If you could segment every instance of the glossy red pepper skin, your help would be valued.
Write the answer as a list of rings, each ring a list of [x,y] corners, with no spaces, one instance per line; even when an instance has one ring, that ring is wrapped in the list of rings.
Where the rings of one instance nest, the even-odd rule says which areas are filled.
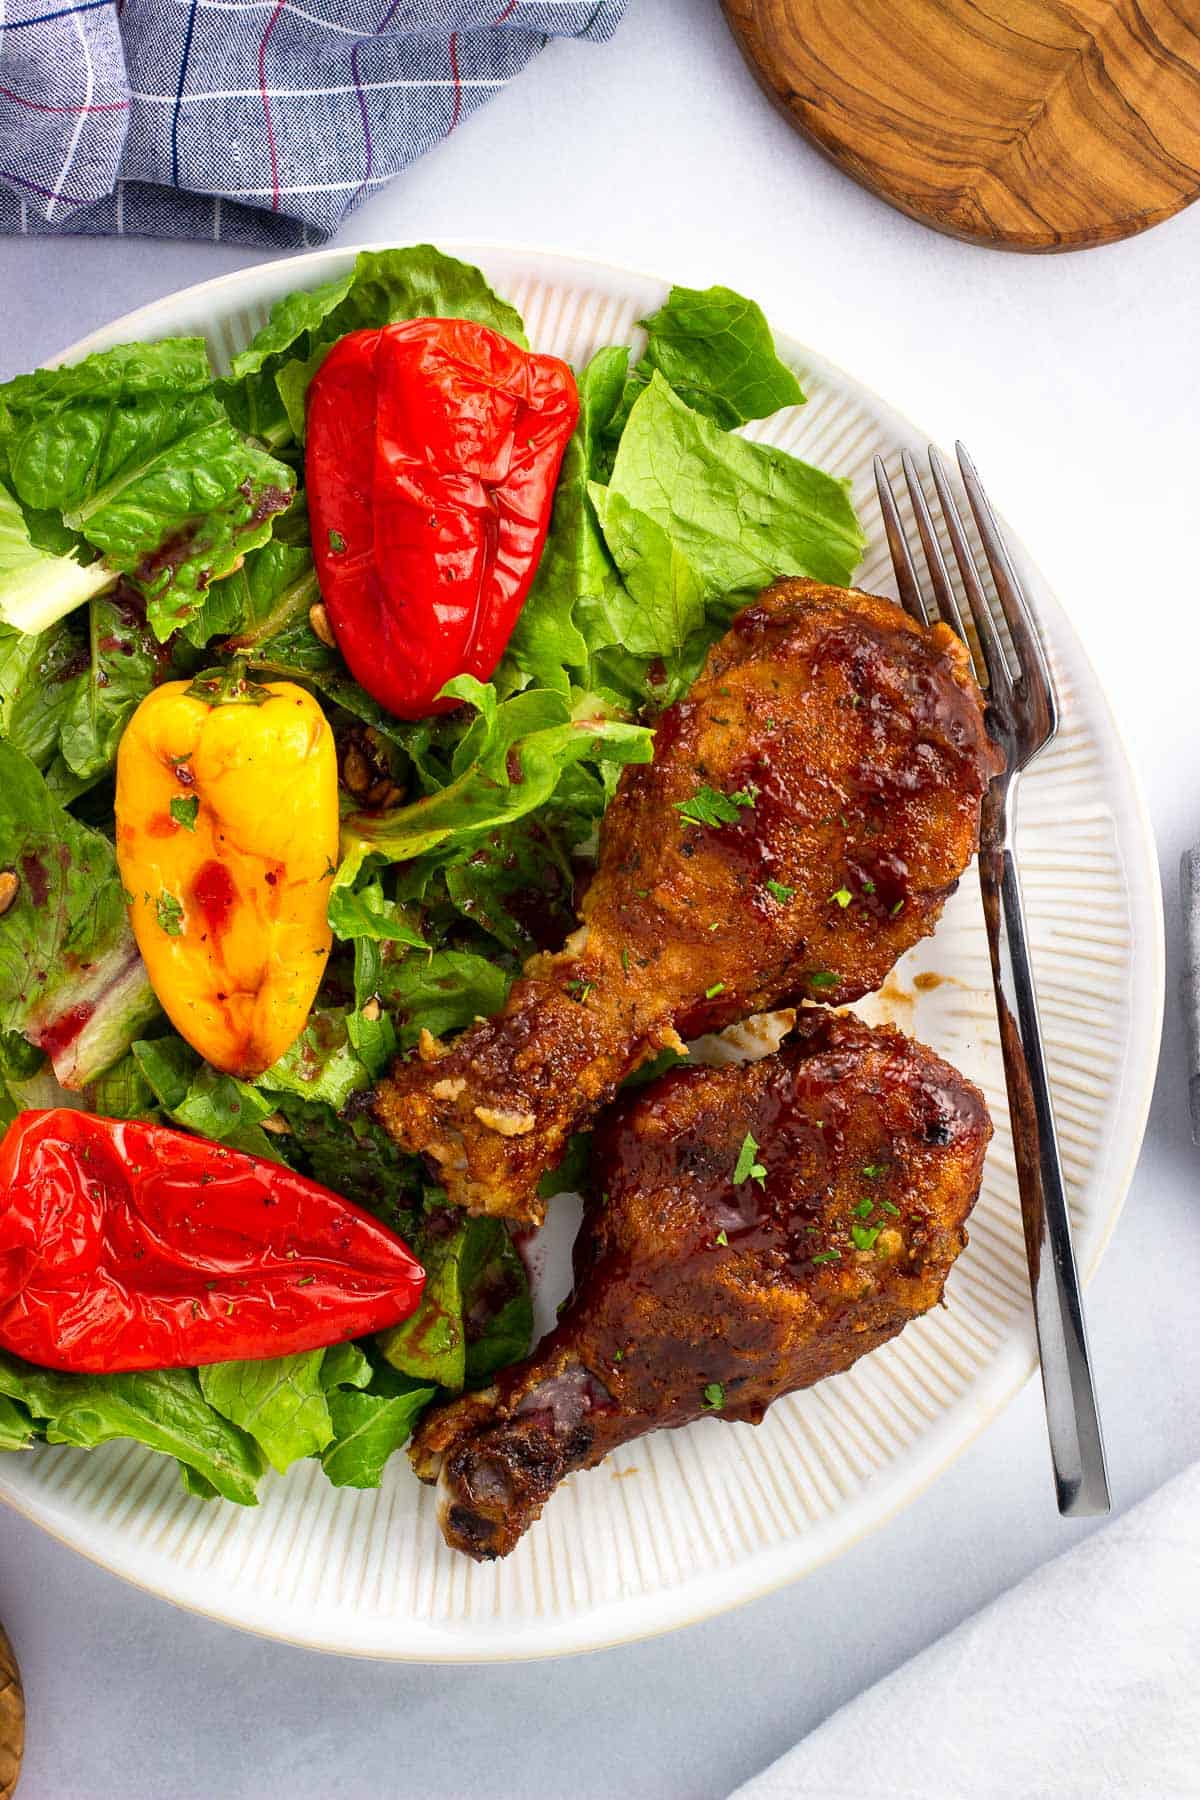
[[[413,720],[459,703],[435,698],[446,681],[465,672],[485,681],[495,672],[532,582],[548,529],[559,467],[579,414],[578,395],[570,367],[554,357],[526,352],[490,328],[460,320],[424,319],[348,334],[335,345],[310,384],[307,419],[307,492],[319,585],[337,644],[355,678],[394,715]]]
[[[396,1324],[416,1309],[425,1274],[402,1241],[373,1217],[287,1168],[169,1128],[57,1109],[18,1114],[0,1145],[0,1346],[29,1361],[60,1370],[105,1373],[280,1356],[340,1342]]]

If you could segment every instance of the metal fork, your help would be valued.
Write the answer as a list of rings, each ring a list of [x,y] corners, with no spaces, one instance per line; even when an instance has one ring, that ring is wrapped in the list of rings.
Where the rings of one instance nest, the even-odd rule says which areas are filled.
[[[987,724],[1006,761],[983,799],[978,861],[1006,1080],[1051,1452],[1060,1514],[1076,1516],[1108,1512],[1110,1503],[1102,1435],[1088,1353],[1082,1305],[1013,840],[1013,809],[1020,775],[1056,735],[1059,717],[1057,698],[1039,628],[971,459],[960,442],[956,447],[961,474],[1007,632],[1005,638],[972,552],[946,464],[935,447],[928,450],[932,478],[974,628],[974,643],[967,633],[915,460],[906,450],[901,460],[937,614],[966,643],[987,702]],[[902,605],[922,625],[932,621],[884,462],[876,456],[873,471]]]

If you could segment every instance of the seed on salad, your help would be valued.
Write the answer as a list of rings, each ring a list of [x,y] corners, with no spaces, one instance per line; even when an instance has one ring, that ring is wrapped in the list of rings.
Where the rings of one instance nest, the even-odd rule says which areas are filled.
[[[6,914],[13,904],[19,891],[20,881],[15,871],[11,868],[0,869],[0,916]]]
[[[381,810],[397,805],[403,798],[403,790],[387,778],[381,778],[372,785],[366,795],[366,805],[371,810]]]
[[[352,744],[346,749],[343,760],[342,777],[344,784],[351,794],[358,796],[365,796],[373,783],[373,772],[367,758],[359,748]]]
[[[280,1112],[274,1112],[259,1120],[263,1130],[273,1135],[290,1135],[291,1128],[286,1119]]]
[[[330,648],[336,648],[336,641],[329,620],[327,610],[323,603],[318,602],[311,606],[309,612],[309,624],[315,636],[325,645]]]
[[[382,1007],[378,996],[373,996],[362,1007],[362,1017],[369,1022],[373,1023],[379,1020],[382,1014]]]

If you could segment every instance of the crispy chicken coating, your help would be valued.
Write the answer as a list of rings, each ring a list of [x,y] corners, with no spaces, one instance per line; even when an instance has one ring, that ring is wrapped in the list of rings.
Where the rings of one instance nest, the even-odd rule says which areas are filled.
[[[980,1092],[931,1052],[896,1031],[808,1008],[784,1048],[752,1065],[678,1070],[622,1097],[600,1122],[593,1153],[593,1195],[575,1249],[575,1292],[557,1325],[527,1360],[502,1372],[495,1386],[426,1414],[409,1453],[420,1477],[440,1484],[440,1520],[447,1542],[479,1560],[508,1554],[566,1474],[595,1466],[615,1447],[657,1429],[681,1426],[705,1414],[757,1423],[773,1400],[847,1368],[939,1301],[949,1269],[966,1241],[964,1223],[978,1193],[991,1124]]]
[[[964,647],[943,625],[924,630],[889,600],[804,580],[780,581],[741,612],[711,652],[691,692],[659,718],[653,763],[626,768],[603,821],[598,867],[581,905],[583,927],[559,954],[533,956],[500,1014],[467,1030],[449,1049],[426,1037],[417,1058],[396,1065],[378,1093],[377,1116],[403,1146],[432,1158],[455,1205],[530,1221],[542,1218],[538,1181],[561,1160],[569,1136],[610,1099],[623,1079],[657,1051],[760,1011],[810,998],[841,1005],[877,987],[900,955],[931,929],[976,848],[981,797],[998,765]]]

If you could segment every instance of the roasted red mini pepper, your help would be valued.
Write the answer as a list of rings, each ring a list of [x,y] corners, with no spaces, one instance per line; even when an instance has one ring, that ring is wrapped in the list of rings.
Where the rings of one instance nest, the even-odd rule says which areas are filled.
[[[61,1370],[103,1373],[274,1357],[340,1342],[396,1324],[416,1309],[425,1274],[402,1241],[373,1217],[287,1168],[168,1128],[58,1109],[18,1114],[0,1145],[0,1346],[32,1362]]]
[[[446,681],[464,672],[486,681],[498,664],[533,579],[548,529],[558,471],[579,410],[574,377],[565,362],[527,352],[487,327],[457,319],[423,319],[348,334],[335,345],[310,384],[307,421],[307,489],[319,585],[338,646],[356,679],[395,715],[412,720],[455,705],[435,698]]]

